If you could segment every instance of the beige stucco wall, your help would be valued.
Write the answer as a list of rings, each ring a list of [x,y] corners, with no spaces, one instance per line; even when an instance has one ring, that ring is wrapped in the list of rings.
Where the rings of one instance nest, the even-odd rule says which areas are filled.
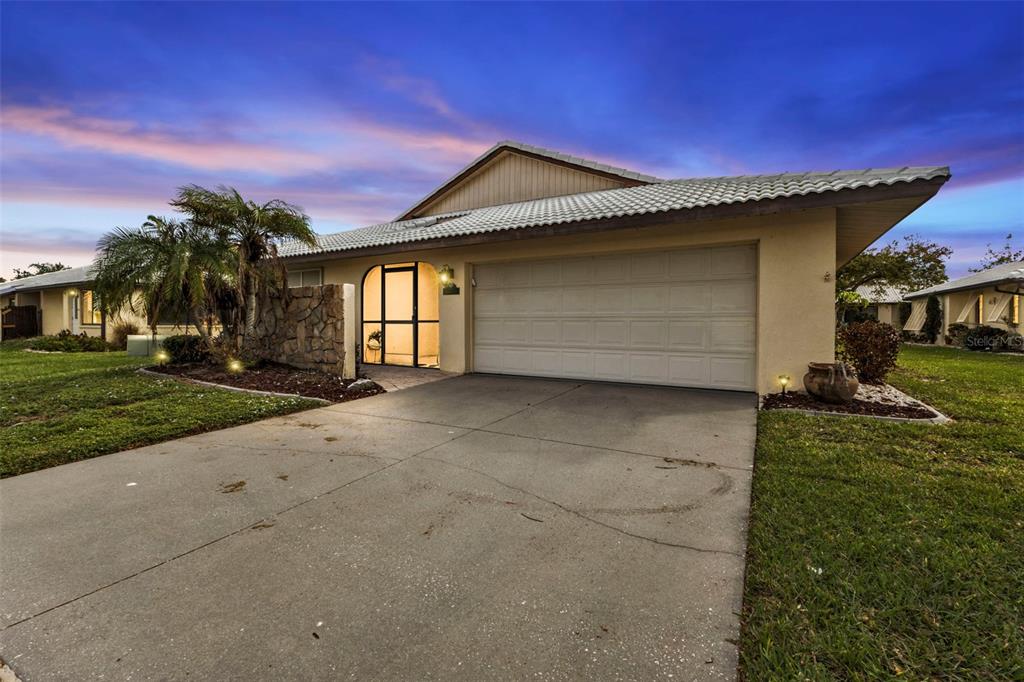
[[[993,286],[984,289],[968,290],[939,295],[942,311],[943,326],[936,345],[944,345],[949,326],[956,323],[964,307],[968,305],[973,306],[966,318],[962,323],[972,327],[982,324],[1011,332],[1021,333],[1024,327],[1021,323],[1013,324],[1009,318],[1012,308],[1008,305],[1004,313],[996,320],[988,320],[989,313],[1007,295],[996,291]],[[980,294],[985,296],[985,320],[979,320],[976,311],[973,307]],[[925,309],[927,297],[912,300],[913,310]],[[1021,322],[1024,322],[1024,295],[1019,299]]]
[[[64,330],[72,330],[71,312],[72,310],[71,291],[80,292],[76,288],[46,289],[38,292],[42,316],[42,335],[54,335]],[[106,339],[110,339],[115,325],[121,320],[133,321],[143,334],[150,332],[143,317],[133,314],[127,307],[119,314],[106,320]],[[99,324],[80,324],[78,331],[94,337],[100,337],[104,328]],[[163,335],[185,334],[186,330],[181,325],[158,325],[157,333]],[[194,327],[189,327],[189,332],[195,333]],[[28,296],[31,294],[21,293],[18,296]]]
[[[989,319],[990,313],[1003,301],[1007,295],[996,291],[993,286],[988,288],[951,293],[943,296],[943,303],[945,307],[944,318],[945,325],[944,332],[950,324],[956,323],[961,312],[966,305],[971,305],[972,309],[963,323],[972,326],[982,324],[1004,330],[1015,332],[1020,332],[1020,325],[1014,325],[1007,319],[1010,311],[1010,307],[996,320]],[[977,312],[973,307],[980,296],[984,296],[984,319],[978,319]]]
[[[882,303],[877,305],[878,316],[877,317],[878,321],[892,326],[899,332],[902,328],[899,312],[899,304]]]
[[[54,335],[65,329],[70,329],[65,289],[49,289],[41,291],[42,325],[42,335]]]
[[[423,261],[439,267],[448,263],[455,271],[455,282],[461,289],[460,296],[440,296],[440,369],[460,373],[472,371],[472,266],[479,263],[625,251],[639,251],[678,247],[754,243],[758,244],[757,385],[760,394],[779,391],[777,376],[787,373],[798,387],[809,361],[831,361],[834,357],[834,295],[836,236],[834,208],[777,215],[616,230],[592,234],[518,240],[481,245],[416,251],[383,256],[328,259],[292,267],[323,267],[325,283],[354,283],[359,292],[365,271],[378,264]],[[362,319],[360,296],[356,295],[357,321]]]

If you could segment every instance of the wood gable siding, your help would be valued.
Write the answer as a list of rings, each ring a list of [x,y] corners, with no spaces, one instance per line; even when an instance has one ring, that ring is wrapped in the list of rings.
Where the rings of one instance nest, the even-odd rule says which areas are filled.
[[[433,201],[414,213],[415,217],[434,215],[455,211],[556,196],[624,187],[631,183],[625,179],[616,179],[575,169],[512,152],[503,152]]]

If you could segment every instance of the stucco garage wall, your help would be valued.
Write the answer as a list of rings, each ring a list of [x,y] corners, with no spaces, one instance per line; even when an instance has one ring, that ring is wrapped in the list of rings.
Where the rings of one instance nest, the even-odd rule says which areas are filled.
[[[69,318],[65,290],[61,289],[50,289],[41,291],[42,325],[42,335],[54,335],[65,329],[69,329]]]
[[[441,370],[456,372],[471,371],[472,295],[471,277],[473,263],[680,247],[754,243],[758,244],[757,387],[762,394],[779,391],[777,376],[787,373],[798,386],[809,361],[831,361],[834,357],[834,294],[836,239],[835,209],[829,208],[787,214],[615,230],[605,232],[518,240],[471,246],[414,251],[378,256],[303,261],[301,267],[323,267],[325,283],[354,283],[359,290],[364,273],[375,264],[426,261],[438,268],[446,263],[455,269],[455,283],[463,290],[459,296],[440,296]],[[361,320],[360,297],[356,296],[356,320]]]

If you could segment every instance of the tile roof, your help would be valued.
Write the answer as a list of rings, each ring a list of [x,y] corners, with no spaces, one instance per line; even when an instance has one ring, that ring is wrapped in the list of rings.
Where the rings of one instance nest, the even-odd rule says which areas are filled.
[[[664,182],[662,178],[649,175],[548,149],[512,140],[505,140],[497,143],[421,198],[413,205],[398,215],[397,222],[417,208],[426,204],[466,173],[497,152],[503,149],[511,149],[574,165],[607,174],[618,176],[628,180],[645,183]]]
[[[68,286],[68,287],[82,285],[92,280],[92,266],[88,265],[14,280],[0,284],[0,295],[9,295],[17,291],[21,291]]]
[[[312,248],[299,242],[285,242],[279,248],[280,255],[285,257],[399,245],[405,243],[595,220],[775,199],[788,197],[836,192],[843,190],[949,178],[949,167],[905,167],[899,168],[705,178],[663,181],[652,184],[532,200],[388,223],[319,236],[317,246]]]
[[[1024,286],[1024,260],[997,266],[931,287],[910,293],[906,298],[917,298],[934,294],[967,289],[980,288],[1005,282],[1016,282]]]
[[[872,303],[899,303],[903,301],[908,289],[903,287],[892,286],[884,283],[864,285],[856,288],[855,292]]]

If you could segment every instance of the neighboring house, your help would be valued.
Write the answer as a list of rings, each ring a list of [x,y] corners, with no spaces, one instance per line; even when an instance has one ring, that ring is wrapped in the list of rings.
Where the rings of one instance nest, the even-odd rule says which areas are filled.
[[[514,142],[499,143],[389,223],[319,237],[317,247],[288,242],[279,249],[293,277],[304,284],[352,282],[357,286],[356,319],[365,362],[439,367],[450,372],[483,372],[768,392],[779,391],[779,376],[802,377],[808,362],[834,359],[835,271],[934,195],[951,176],[945,166],[666,180]]]
[[[145,319],[125,309],[111,319],[104,316],[98,308],[92,290],[92,266],[83,266],[14,280],[0,284],[0,302],[5,310],[11,307],[35,307],[38,324],[36,333],[43,335],[54,335],[64,330],[74,333],[110,339],[114,325],[121,321],[127,321],[136,324],[142,333],[148,333],[148,325]],[[159,321],[157,334],[186,333],[186,321],[170,317]],[[4,338],[8,337],[6,330]]]
[[[902,330],[902,324],[900,312],[900,308],[904,301],[906,289],[881,283],[861,286],[854,291],[869,302],[867,307],[858,313],[859,317],[873,319],[891,325],[898,331]]]
[[[908,294],[906,298],[912,302],[912,311],[905,327],[906,331],[919,332],[923,328],[926,317],[926,306],[928,298],[933,295],[939,298],[942,311],[942,326],[937,342],[944,345],[949,326],[955,323],[971,326],[986,325],[1019,333],[1021,329],[1022,305],[1024,301],[1024,260],[994,267],[954,280]]]

